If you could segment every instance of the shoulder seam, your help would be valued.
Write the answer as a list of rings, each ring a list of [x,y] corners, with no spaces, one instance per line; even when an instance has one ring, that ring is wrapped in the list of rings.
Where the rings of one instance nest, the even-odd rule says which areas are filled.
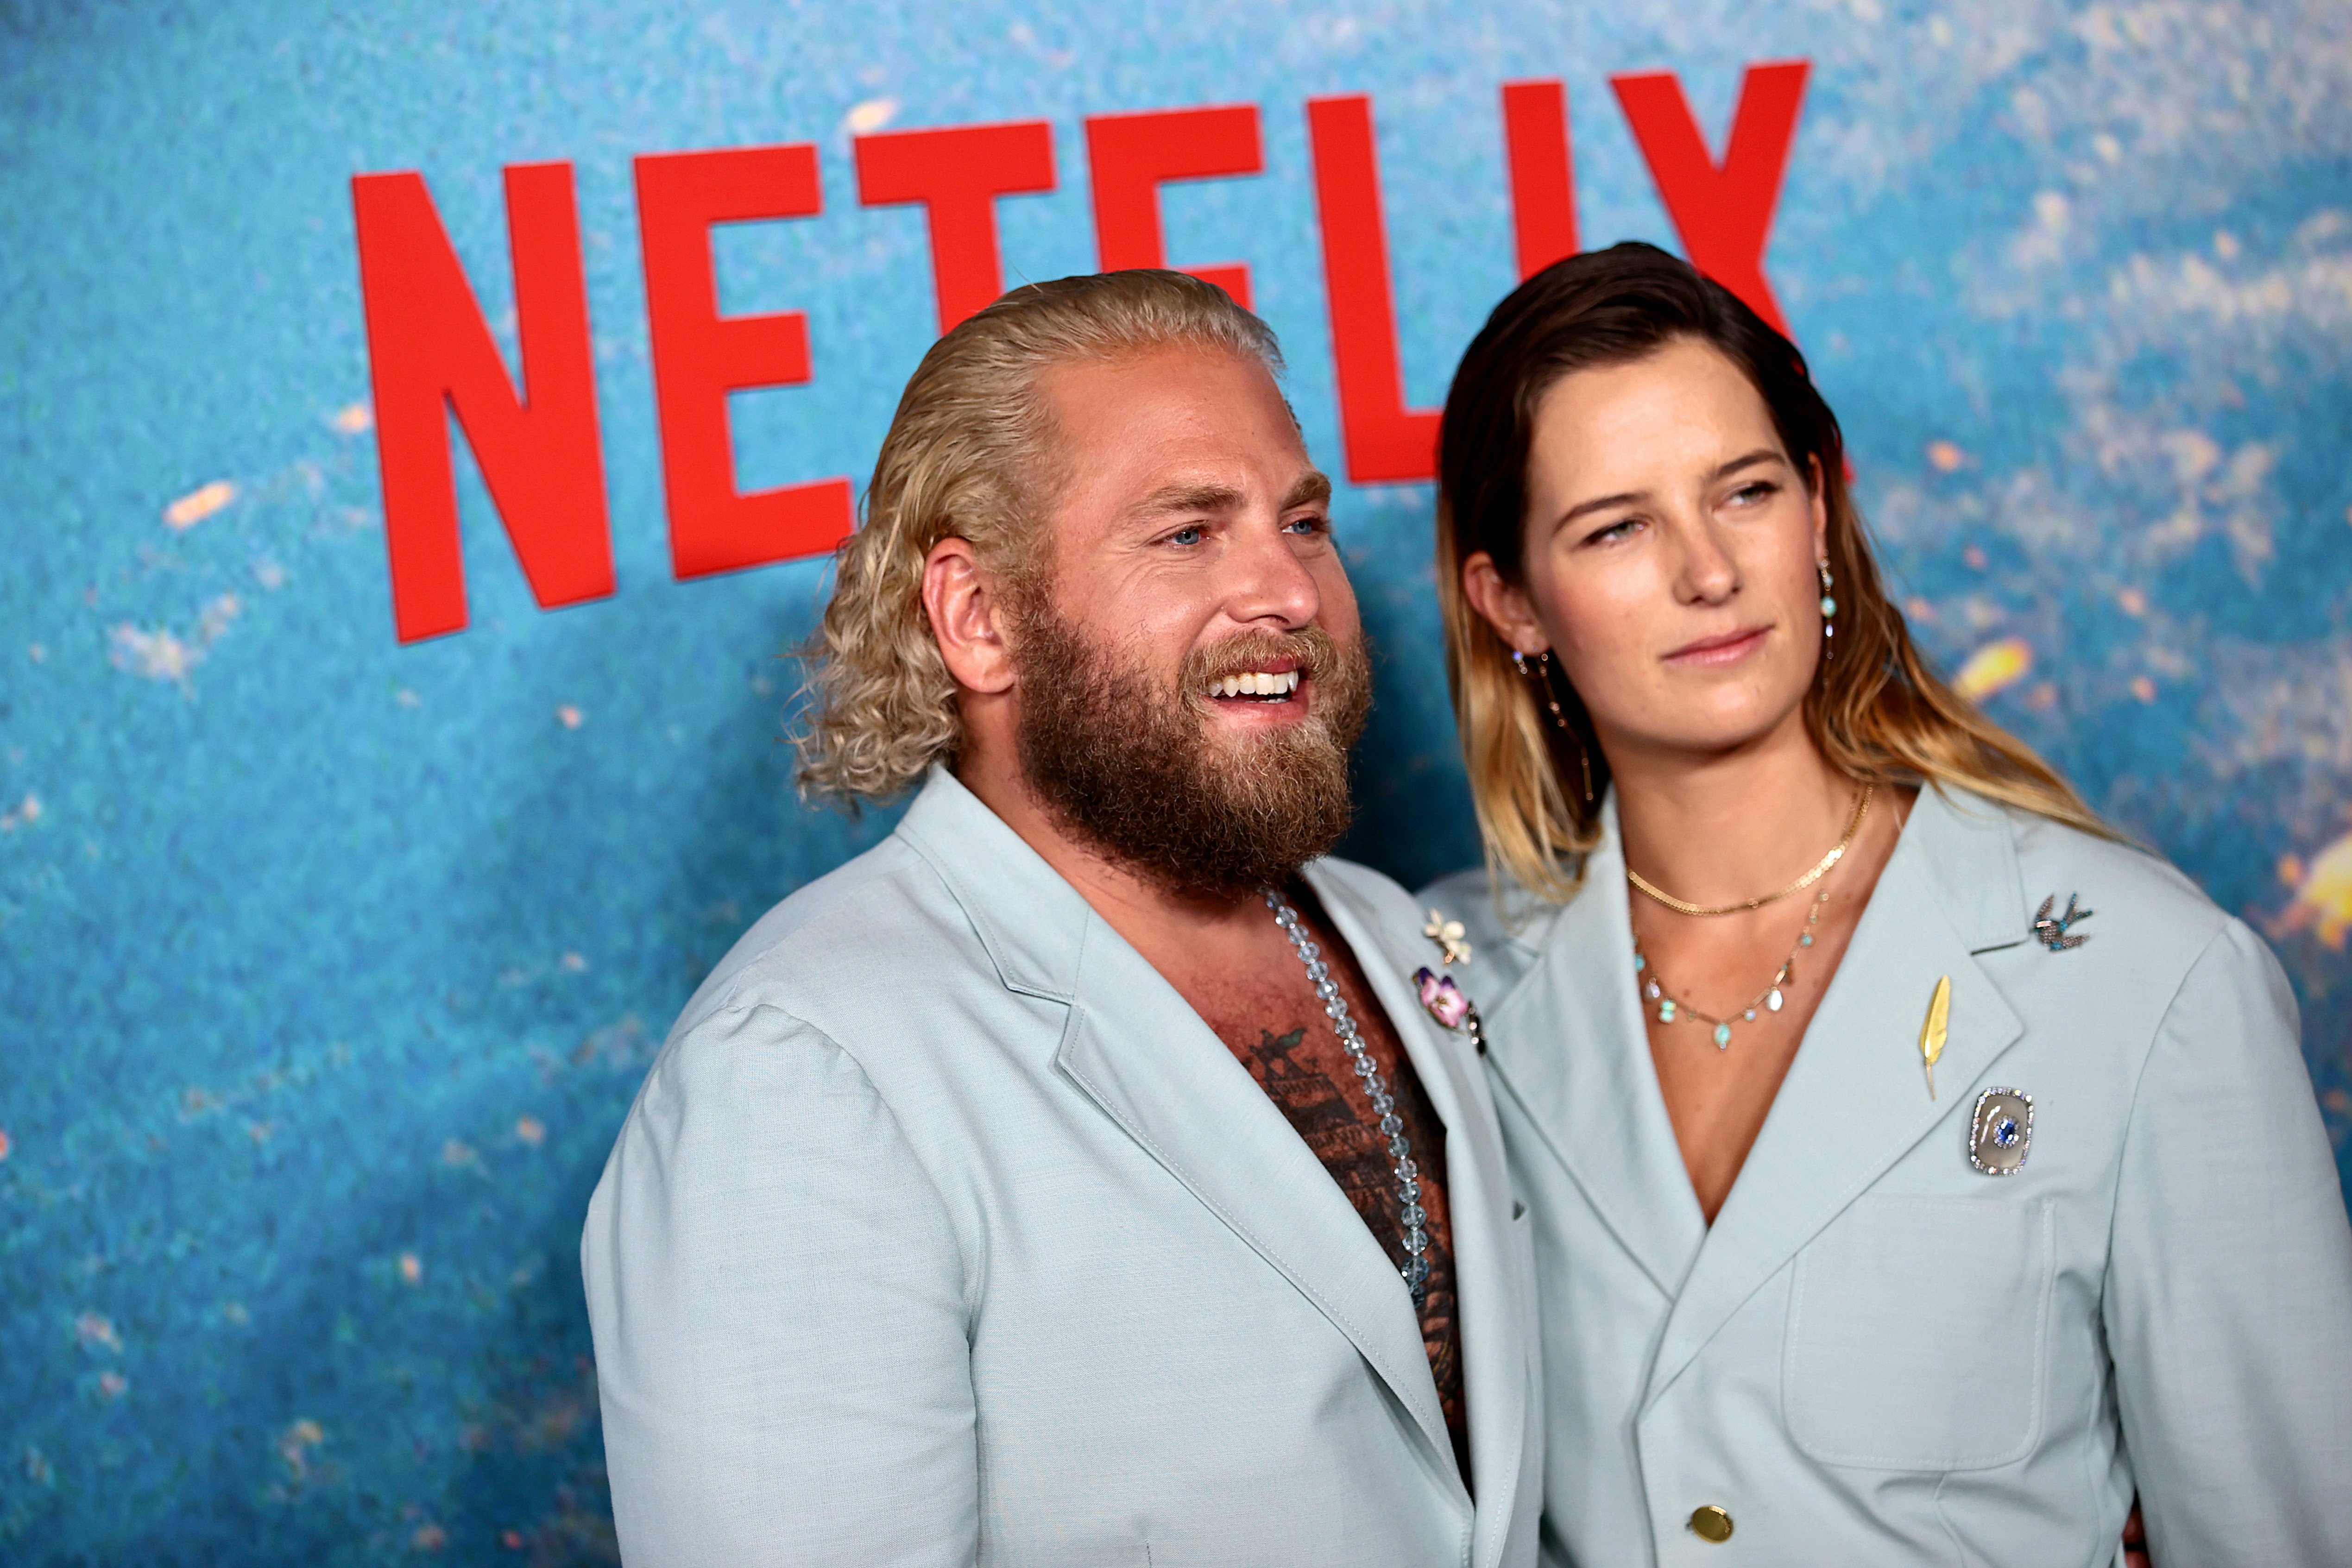
[[[957,1249],[965,1288],[966,1329],[969,1335],[985,1292],[984,1262],[977,1269],[966,1250],[953,1211],[889,1100],[858,1054],[819,1024],[790,1008],[770,1000],[745,998],[715,1005],[696,1020],[693,1029],[720,1018],[744,1015],[760,1009],[774,1012],[807,1032],[850,1061],[908,1154],[909,1161],[933,1198]]]
[[[2188,981],[2237,922],[2225,913],[2217,926],[2181,971],[2158,1018],[2133,1080],[2131,1093],[2123,1118],[2123,1134],[2117,1145],[2115,1157],[2118,1173],[2128,1155],[2136,1127],[2137,1107],[2155,1052]],[[2109,1196],[2108,1242],[2104,1275],[2112,1272],[2114,1262],[2115,1212],[2124,1185],[2119,1178],[2111,1184]]]

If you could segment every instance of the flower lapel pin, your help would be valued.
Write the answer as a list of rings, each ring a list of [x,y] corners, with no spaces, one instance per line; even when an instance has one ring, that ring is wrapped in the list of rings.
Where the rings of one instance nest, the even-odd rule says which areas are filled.
[[[2032,925],[2034,936],[2051,952],[2061,952],[2078,947],[2090,938],[2086,934],[2071,934],[2070,928],[2078,922],[2091,917],[2095,911],[2077,908],[2077,895],[2071,893],[2064,915],[2053,917],[2054,894],[2043,899]]]
[[[1481,1055],[1486,1049],[1481,1019],[1474,1004],[1451,976],[1443,976],[1423,966],[1412,977],[1422,1006],[1444,1028],[1465,1034]]]
[[[1413,978],[1422,1005],[1444,1028],[1466,1034],[1480,1055],[1486,1050],[1481,1021],[1475,1005],[1452,977],[1424,967],[1415,972]],[[1422,934],[1438,946],[1442,967],[1470,963],[1473,950],[1462,921],[1447,919],[1441,911],[1432,908]]]
[[[1441,967],[1449,967],[1457,961],[1466,965],[1473,956],[1473,946],[1465,939],[1465,928],[1462,921],[1446,919],[1439,910],[1429,910],[1429,919],[1423,928],[1423,935],[1438,945],[1441,955]]]

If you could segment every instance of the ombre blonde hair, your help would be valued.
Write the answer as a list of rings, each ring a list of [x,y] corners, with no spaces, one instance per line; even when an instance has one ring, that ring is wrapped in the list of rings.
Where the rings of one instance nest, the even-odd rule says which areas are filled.
[[[1436,563],[1449,681],[1487,863],[1549,902],[1567,902],[1580,886],[1585,854],[1597,844],[1609,770],[1582,702],[1554,663],[1529,664],[1533,680],[1514,664],[1511,648],[1470,603],[1461,583],[1464,561],[1485,550],[1507,582],[1523,588],[1526,475],[1536,410],[1545,392],[1573,371],[1640,361],[1678,338],[1706,342],[1726,354],[1759,391],[1790,460],[1821,487],[1836,602],[1834,654],[1804,699],[1806,727],[1829,763],[1857,782],[1950,785],[2104,837],[2116,837],[2054,769],[1946,683],[1921,656],[1882,583],[1864,525],[1847,490],[1842,432],[1794,346],[1728,291],[1655,246],[1630,243],[1570,257],[1534,276],[1500,304],[1466,352],[1450,390],[1441,428]],[[1562,722],[1556,723],[1538,680],[1547,681]]]
[[[1283,364],[1272,330],[1214,286],[1177,271],[1136,269],[1022,286],[964,321],[932,345],[905,388],[865,497],[863,524],[835,552],[835,585],[819,629],[801,650],[811,701],[794,735],[800,790],[855,802],[888,800],[919,780],[933,761],[954,759],[961,736],[956,688],[933,638],[921,597],[927,558],[941,538],[969,540],[984,568],[1017,591],[1042,583],[1049,562],[1043,535],[1060,476],[1050,413],[1039,388],[1045,371],[1075,362],[1116,362],[1171,346],[1190,346],[1255,360],[1278,377]]]

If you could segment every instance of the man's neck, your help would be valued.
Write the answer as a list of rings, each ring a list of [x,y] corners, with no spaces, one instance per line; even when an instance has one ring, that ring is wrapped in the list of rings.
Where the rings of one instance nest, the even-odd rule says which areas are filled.
[[[1037,796],[1013,760],[976,747],[956,768],[958,779],[1028,844],[1087,902],[1090,907],[1180,990],[1191,994],[1195,976],[1242,972],[1260,967],[1269,954],[1279,956],[1280,934],[1255,892],[1224,894],[1180,891],[1077,836]]]

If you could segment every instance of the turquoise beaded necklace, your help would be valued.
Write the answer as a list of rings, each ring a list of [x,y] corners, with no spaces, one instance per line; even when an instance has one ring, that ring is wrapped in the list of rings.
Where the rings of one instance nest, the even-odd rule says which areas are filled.
[[[1685,1018],[1712,1025],[1712,1040],[1719,1051],[1727,1049],[1731,1041],[1733,1019],[1752,1023],[1758,1019],[1759,1009],[1777,1013],[1785,1006],[1784,989],[1792,983],[1796,956],[1814,943],[1813,927],[1829,894],[1825,888],[1814,900],[1796,945],[1766,988],[1731,1017],[1716,1017],[1673,997],[1642,950],[1639,933],[1633,935],[1634,968],[1643,998],[1655,1005],[1657,1019],[1667,1024]]]
[[[1638,930],[1633,933],[1635,978],[1644,1001],[1655,1005],[1657,1020],[1671,1024],[1683,1017],[1712,1026],[1712,1040],[1718,1051],[1728,1050],[1734,1019],[1753,1024],[1760,1009],[1776,1013],[1782,1009],[1799,953],[1814,945],[1814,927],[1830,894],[1825,887],[1813,900],[1794,947],[1763,990],[1730,1016],[1717,1017],[1674,997],[1643,952]],[[1781,891],[1737,904],[1717,906],[1696,905],[1672,896],[1626,867],[1628,883],[1647,896],[1682,914],[1704,916],[1727,915],[1752,911],[1810,886],[1832,872],[1856,840],[1876,787],[1867,783],[1861,791],[1843,836],[1810,871]]]

